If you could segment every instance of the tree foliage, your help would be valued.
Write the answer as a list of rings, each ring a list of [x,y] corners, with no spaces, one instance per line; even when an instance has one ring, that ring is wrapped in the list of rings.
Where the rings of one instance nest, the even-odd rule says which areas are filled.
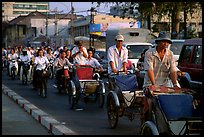
[[[97,2],[98,5],[102,4],[100,3],[111,4],[115,4],[115,6],[117,6],[121,9],[122,13],[120,16],[122,18],[126,18],[124,17],[131,18],[129,17],[134,18],[141,21],[146,20],[148,20],[148,17],[152,17],[153,15],[157,15],[159,21],[164,15],[167,15],[172,18],[171,19],[172,25],[171,23],[172,28],[171,32],[175,32],[175,34],[178,34],[180,29],[180,16],[181,12],[186,11],[186,14],[190,13],[191,15],[202,7],[202,2]],[[173,37],[177,37],[177,35],[173,35]],[[138,13],[139,11],[139,15]]]

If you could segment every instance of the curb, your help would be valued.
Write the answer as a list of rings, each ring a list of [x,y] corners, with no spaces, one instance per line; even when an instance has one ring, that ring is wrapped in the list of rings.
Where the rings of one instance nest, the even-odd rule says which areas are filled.
[[[52,133],[54,135],[77,135],[77,133],[68,128],[62,124],[58,121],[53,118],[43,111],[41,110],[37,107],[31,103],[27,100],[25,99],[3,84],[2,85],[2,90],[4,94],[8,96],[14,101],[22,108],[42,125],[48,129],[50,133]]]

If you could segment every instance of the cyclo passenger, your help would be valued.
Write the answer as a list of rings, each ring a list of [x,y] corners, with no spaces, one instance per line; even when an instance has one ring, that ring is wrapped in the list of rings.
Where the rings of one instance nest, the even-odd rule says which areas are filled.
[[[24,62],[30,62],[30,58],[27,53],[27,50],[25,48],[22,50],[22,54],[20,56],[20,67],[21,65],[20,70],[20,80],[22,80],[23,70],[23,66]],[[30,68],[29,67],[29,69],[30,69]]]
[[[174,87],[179,88],[179,85],[177,81],[177,73],[176,64],[174,59],[173,52],[168,49],[168,45],[172,43],[171,39],[169,38],[165,32],[160,32],[158,38],[154,42],[158,45],[153,48],[149,49],[145,52],[144,65],[144,69],[146,72],[145,74],[143,87],[144,93],[146,96],[144,99],[144,119],[145,121],[153,119],[151,117],[152,115],[150,109],[151,107],[152,109],[152,104],[155,100],[151,98],[152,99],[148,98],[147,92],[148,88],[152,91],[153,91],[159,86],[170,87]],[[163,115],[159,112],[158,111],[159,120],[162,126],[163,127],[158,127],[161,132],[163,132],[168,131],[166,126],[165,125],[165,121],[162,116]]]
[[[70,63],[68,59],[64,57],[66,57],[66,53],[63,49],[62,51],[61,49],[59,57],[55,59],[57,60],[54,62],[54,66],[56,70],[56,74],[57,88],[59,88],[59,87],[62,83],[61,82],[61,78],[64,73],[63,70],[63,66],[69,66],[70,68],[74,65],[71,63]],[[71,78],[71,73],[70,76]]]
[[[91,49],[86,50],[88,51],[88,58],[86,58],[86,64],[92,66],[95,70],[96,71],[102,72],[103,71],[103,67],[102,66],[98,61],[98,60],[93,57],[93,50]]]
[[[48,61],[47,57],[43,56],[43,51],[42,49],[38,49],[37,57],[35,58],[34,65],[35,71],[34,69],[33,82],[34,89],[38,88],[37,87],[37,85],[42,85],[39,83],[42,78],[41,75],[42,77],[43,69],[44,69],[48,66],[46,65],[49,65],[49,61]],[[40,91],[39,94],[40,96]]]

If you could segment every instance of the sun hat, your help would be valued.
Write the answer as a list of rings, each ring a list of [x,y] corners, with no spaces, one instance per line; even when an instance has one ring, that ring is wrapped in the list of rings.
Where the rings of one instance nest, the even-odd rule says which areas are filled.
[[[124,41],[124,39],[123,35],[120,34],[116,36],[115,39],[117,41],[121,40]]]
[[[160,32],[156,40],[155,41],[156,44],[158,44],[158,41],[168,41],[169,44],[172,44],[172,42],[169,36],[166,32]]]

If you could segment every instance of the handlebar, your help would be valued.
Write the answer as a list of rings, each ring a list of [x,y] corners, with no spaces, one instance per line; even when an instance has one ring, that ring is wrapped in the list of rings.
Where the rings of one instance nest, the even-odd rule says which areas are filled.
[[[158,86],[154,89],[153,90],[151,86],[149,86],[145,88],[144,87],[143,91],[146,96],[154,95],[165,94],[180,93],[195,94],[195,90],[194,92],[193,90],[184,88],[172,87]]]

